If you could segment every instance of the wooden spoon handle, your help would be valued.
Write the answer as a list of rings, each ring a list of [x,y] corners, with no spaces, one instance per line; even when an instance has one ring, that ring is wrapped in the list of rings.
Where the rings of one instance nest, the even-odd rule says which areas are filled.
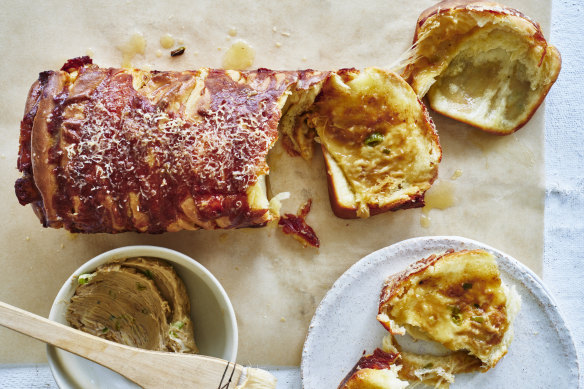
[[[0,325],[32,337],[88,359],[115,371],[141,386],[145,388],[184,387],[218,389],[224,389],[235,388],[243,371],[244,367],[221,359],[197,355],[149,351],[123,345],[94,336],[31,313],[0,301]]]

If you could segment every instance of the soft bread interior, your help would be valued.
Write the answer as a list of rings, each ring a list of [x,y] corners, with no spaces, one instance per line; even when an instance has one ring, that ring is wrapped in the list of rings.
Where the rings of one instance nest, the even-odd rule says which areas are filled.
[[[512,322],[516,315],[520,305],[520,299],[514,289],[509,289],[502,284],[495,259],[490,253],[480,250],[473,250],[447,254],[430,263],[422,270],[400,275],[390,280],[383,300],[378,319],[393,334],[402,334],[405,327],[414,338],[422,333],[422,338],[435,341],[454,351],[463,350],[480,359],[485,370],[493,367],[506,352],[508,346],[512,339]]]
[[[516,130],[528,121],[540,104],[557,77],[561,66],[560,56],[556,48],[547,44],[538,25],[514,10],[505,9],[500,6],[488,8],[470,5],[451,9],[439,10],[425,20],[417,31],[417,38],[411,53],[409,64],[404,74],[420,98],[427,94],[430,107],[447,116],[497,134],[507,134]]]
[[[368,68],[362,71],[352,70],[342,70],[332,74],[325,82],[322,90],[310,112],[306,115],[308,126],[315,129],[323,149],[329,177],[329,191],[335,214],[341,217],[368,217],[371,213],[398,208],[412,202],[419,202],[437,175],[437,167],[442,155],[434,128],[423,107],[410,87],[396,74],[374,68]]]
[[[267,195],[266,175],[259,175],[257,181],[247,189],[247,195],[250,209],[255,210],[261,210],[268,209],[270,204]]]
[[[392,335],[389,334],[384,337],[382,344],[383,351],[390,353],[400,352],[400,358],[399,362],[401,368],[398,373],[400,379],[416,383],[420,382],[438,389],[448,389],[450,384],[454,382],[455,374],[474,372],[480,369],[481,365],[481,361],[477,358],[470,355],[462,351],[455,352],[445,355],[421,354],[407,351],[400,346]]]
[[[322,83],[318,83],[309,88],[305,89],[293,87],[289,92],[284,106],[282,110],[282,117],[279,124],[279,130],[283,137],[285,145],[289,152],[300,154],[306,160],[310,160],[313,155],[315,133],[313,129],[308,127],[306,121],[306,117],[302,115],[309,110],[322,88]]]
[[[555,66],[548,60],[538,67],[539,58],[529,55],[529,44],[522,37],[503,30],[495,29],[489,32],[481,31],[465,42],[443,73],[439,76],[428,92],[428,100],[432,108],[437,111],[458,120],[499,133],[506,133],[527,121],[541,100],[549,85],[550,66]]]
[[[356,371],[346,383],[338,389],[403,389],[408,387],[409,383],[400,379],[398,376],[398,371],[400,370],[400,366],[392,365],[388,368],[384,369],[375,369],[367,368]]]
[[[331,198],[331,202],[341,209],[354,209],[357,203],[355,194],[341,168],[324,146],[323,148],[323,154],[325,162],[327,168],[328,178],[331,183],[329,186],[329,194]]]
[[[300,116],[307,111],[314,102],[315,98],[322,88],[322,82],[318,82],[307,88],[301,88],[294,84],[282,95],[278,103],[281,112],[281,116],[278,126],[278,130],[285,140],[288,149],[308,159],[312,157],[313,149],[314,131],[307,128],[305,123]],[[269,214],[271,217],[278,218],[281,205],[280,201],[289,197],[289,194],[279,194],[269,199],[269,180],[267,180],[267,175],[260,175],[256,183],[249,187],[247,193],[249,203],[252,210],[262,210],[269,209]]]

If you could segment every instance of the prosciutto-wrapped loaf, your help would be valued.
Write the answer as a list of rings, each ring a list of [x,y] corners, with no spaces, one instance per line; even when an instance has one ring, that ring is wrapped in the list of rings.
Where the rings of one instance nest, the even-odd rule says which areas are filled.
[[[269,210],[264,181],[268,170],[266,155],[278,137],[278,126],[286,100],[291,93],[316,95],[327,73],[314,71],[277,72],[264,69],[240,72],[204,68],[194,71],[164,72],[129,69],[99,68],[87,56],[68,61],[60,71],[43,71],[30,90],[21,127],[18,167],[23,174],[14,187],[21,205],[31,204],[44,226],[65,229],[75,232],[114,232],[133,231],[156,233],[186,229],[213,229],[264,225],[274,217]]]

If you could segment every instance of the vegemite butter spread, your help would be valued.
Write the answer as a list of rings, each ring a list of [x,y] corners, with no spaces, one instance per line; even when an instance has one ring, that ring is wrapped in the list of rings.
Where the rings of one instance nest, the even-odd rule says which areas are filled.
[[[79,275],[77,288],[68,308],[66,317],[71,326],[91,334],[126,345],[152,350],[191,353],[197,353],[190,314],[190,303],[185,286],[171,265],[160,259],[137,257],[108,263],[97,268],[94,273]]]

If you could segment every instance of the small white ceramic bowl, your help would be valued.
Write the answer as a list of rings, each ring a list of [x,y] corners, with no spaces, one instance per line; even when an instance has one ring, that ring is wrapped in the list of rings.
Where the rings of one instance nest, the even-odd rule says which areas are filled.
[[[165,248],[153,246],[128,246],[106,252],[88,261],[74,272],[65,283],[56,297],[49,315],[49,319],[68,325],[65,317],[68,305],[78,283],[77,276],[81,274],[94,271],[97,267],[116,259],[135,257],[154,257],[164,259],[172,265],[185,284],[191,304],[191,313],[195,334],[195,339],[201,354],[220,358],[235,362],[238,345],[238,334],[235,314],[229,298],[216,278],[203,266],[191,258],[179,252]],[[50,368],[57,383],[61,389],[70,388],[139,388],[113,371],[87,360],[49,345],[47,351]],[[131,361],[120,361],[120,363],[131,363]]]

